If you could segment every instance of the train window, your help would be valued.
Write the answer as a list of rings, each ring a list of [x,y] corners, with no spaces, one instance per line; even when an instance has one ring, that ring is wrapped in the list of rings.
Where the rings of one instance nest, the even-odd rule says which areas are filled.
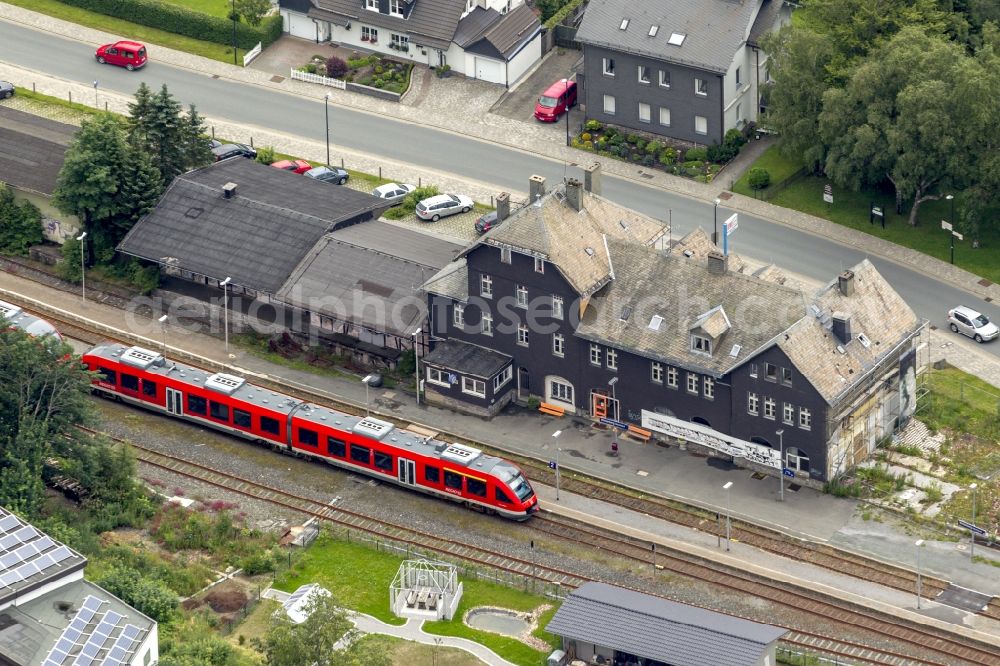
[[[264,432],[276,435],[279,435],[280,425],[277,419],[264,416],[260,416],[260,429]]]
[[[156,383],[145,379],[142,382],[142,390],[143,394],[149,397],[155,398],[157,393],[157,387]]]
[[[392,471],[392,456],[388,454],[376,451],[374,454],[374,463],[376,468],[386,471]]]
[[[101,380],[109,384],[113,385],[117,384],[116,371],[101,367],[97,370],[101,376]]]
[[[121,373],[121,385],[123,389],[139,392],[139,382],[138,377],[125,373]]]
[[[370,449],[355,444],[351,444],[350,451],[350,456],[351,460],[367,465],[370,464]]]
[[[188,394],[188,413],[191,413],[201,415],[205,415],[207,410],[207,399],[194,395]]]
[[[444,481],[446,487],[458,490],[462,490],[462,476],[456,473],[445,470]]]
[[[504,490],[499,487],[495,487],[495,497],[496,501],[504,503],[513,503],[513,502]]]
[[[433,466],[425,465],[424,470],[424,477],[427,482],[432,483],[440,483],[440,472],[439,468]]]
[[[328,454],[340,457],[346,457],[346,443],[345,441],[328,436],[327,440],[328,444]]]
[[[252,427],[251,414],[243,410],[234,408],[233,413],[233,420],[234,424],[240,427],[249,429]]]
[[[487,491],[487,486],[485,482],[481,480],[468,477],[466,483],[467,491],[471,494],[480,497],[486,497]]]
[[[210,414],[212,418],[229,422],[229,409],[228,405],[210,400]]]
[[[299,439],[300,444],[314,447],[318,446],[318,436],[316,431],[300,427],[298,431]]]

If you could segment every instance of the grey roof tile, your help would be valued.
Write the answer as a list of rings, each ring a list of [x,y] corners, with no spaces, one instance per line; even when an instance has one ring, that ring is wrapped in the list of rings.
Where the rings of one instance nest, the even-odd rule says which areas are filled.
[[[397,17],[366,10],[364,0],[313,0],[314,7],[326,13],[328,20],[340,18],[342,25],[347,19],[409,35],[412,43],[436,48],[447,49],[454,36],[460,19],[465,10],[465,0],[413,0],[409,15],[405,18]]]
[[[545,629],[551,633],[678,666],[752,666],[758,663],[771,644],[786,634],[787,630],[738,618],[601,583],[590,582],[570,593]]]
[[[508,59],[517,53],[524,43],[531,39],[541,28],[540,21],[532,9],[524,3],[509,12],[502,15],[490,9],[497,16],[480,33],[463,45],[468,51],[500,59]],[[455,41],[458,42],[458,34]]]
[[[576,37],[582,43],[605,47],[618,51],[641,54],[654,58],[722,73],[726,72],[736,53],[745,43],[761,0],[645,0],[639,3],[632,0],[590,0]],[[682,46],[674,46],[667,43],[672,33],[685,34]],[[651,38],[648,34],[652,25],[660,26],[655,36]],[[620,26],[624,18],[629,18],[627,29],[621,31]]]
[[[467,260],[463,257],[449,264],[443,268],[423,285],[423,290],[430,293],[450,298],[462,302],[467,302],[469,297],[468,286],[468,271]]]
[[[58,174],[63,164],[66,150],[78,128],[6,107],[0,107],[0,181],[20,189],[50,196],[55,188]]]
[[[449,340],[436,343],[432,351],[420,360],[426,363],[454,370],[483,379],[490,379],[499,372],[511,362],[511,357],[504,354],[469,343],[456,340]]]

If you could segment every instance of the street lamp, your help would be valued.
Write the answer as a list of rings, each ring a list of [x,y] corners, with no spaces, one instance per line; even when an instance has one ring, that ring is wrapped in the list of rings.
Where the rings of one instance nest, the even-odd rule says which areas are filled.
[[[718,206],[722,203],[720,198],[716,198],[714,201],[714,228],[712,240],[713,244],[718,244]]]
[[[166,323],[168,319],[168,315],[164,313],[158,320],[161,325],[162,337],[163,351],[163,355],[165,359],[167,355],[166,334]]]
[[[417,337],[421,332],[421,328],[417,328],[413,333],[413,344],[415,363],[415,374],[416,402],[419,407],[420,404],[420,383],[419,360],[419,351]]]
[[[921,596],[922,588],[921,565],[921,550],[924,544],[924,540],[920,539],[915,542],[916,551],[917,571],[916,589],[917,599],[917,610],[921,609]]]
[[[612,404],[614,407],[614,420],[618,422],[620,413],[615,395],[615,386],[618,381],[619,377],[614,377],[608,382],[608,386],[612,389]],[[613,425],[612,455],[617,457],[619,448],[618,443],[618,430],[617,426]]]
[[[80,236],[76,237],[76,240],[81,243],[81,279],[82,299],[84,303],[86,302],[85,287],[85,244],[84,242],[88,232],[84,231]]]
[[[560,456],[561,448],[557,446],[556,453],[555,469],[556,487],[556,501],[559,501],[560,497]],[[563,430],[557,430],[551,436],[557,441]]]
[[[325,96],[324,100],[326,127],[326,132],[325,136],[326,140],[326,165],[330,167],[330,154],[329,123],[329,114],[328,105],[331,98],[331,93],[327,92]]]
[[[370,416],[369,399],[369,382],[373,379],[373,375],[369,374],[361,380],[365,385],[366,389],[366,416]]]
[[[779,438],[779,449],[780,453],[779,468],[780,492],[780,501],[783,501],[784,497],[784,465],[783,440],[783,429],[778,429],[776,432]]]
[[[970,489],[972,492],[972,525],[975,526],[976,522],[976,490],[978,486],[975,482],[970,485]],[[971,541],[970,554],[970,559],[974,559],[974,550],[976,534],[974,530],[970,530]]]
[[[98,80],[94,80],[93,83],[93,87],[95,91],[95,109],[99,110],[98,87],[99,83]]]
[[[954,226],[954,196],[951,194],[947,194],[945,198],[950,202],[950,222],[952,226]],[[953,228],[950,235],[951,239],[950,244],[950,261],[953,266],[954,262],[954,241],[955,237]]]
[[[233,21],[233,41],[234,61],[234,65],[237,65],[237,24],[238,16],[236,12],[235,5],[235,0],[232,0],[232,7],[231,14]]]
[[[726,551],[730,552],[731,530],[731,507],[730,496],[731,498],[730,490],[733,485],[733,481],[729,481],[724,484],[723,488],[726,492]]]
[[[570,133],[570,116],[571,106],[567,105],[565,112],[565,117],[566,121],[565,125],[566,135],[566,145],[569,146],[571,145]],[[563,90],[568,90],[568,85],[571,75],[572,77],[572,69],[568,74],[566,79],[567,85]]]
[[[227,286],[231,281],[231,277],[226,277],[220,284],[224,292],[224,321],[225,351],[228,356],[229,350],[228,316],[228,291]]]

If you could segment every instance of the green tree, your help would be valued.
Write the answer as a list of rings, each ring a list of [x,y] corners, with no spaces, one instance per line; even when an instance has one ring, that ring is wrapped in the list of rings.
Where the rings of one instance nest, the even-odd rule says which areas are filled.
[[[357,641],[358,635],[345,611],[338,607],[331,596],[317,595],[309,603],[304,611],[308,618],[300,624],[293,624],[284,613],[279,614],[264,636],[253,641],[256,649],[262,653],[268,666],[302,666],[308,664],[319,666],[391,666],[391,661],[386,653],[379,645],[366,641]]]
[[[13,254],[26,254],[29,246],[43,242],[42,226],[42,215],[38,208],[29,201],[18,203],[14,198],[13,192],[5,185],[0,182],[0,251]]]
[[[197,111],[194,104],[188,106],[188,112],[184,118],[183,131],[184,153],[185,161],[183,166],[185,171],[205,166],[212,163],[214,159],[209,143],[206,139],[207,129],[204,119]]]
[[[129,567],[115,567],[97,581],[99,585],[158,622],[163,623],[170,621],[175,615],[178,604],[178,597],[163,582],[146,577],[142,571]]]
[[[771,181],[770,173],[766,169],[759,167],[752,167],[748,173],[748,185],[754,190],[760,190],[769,186]]]
[[[235,5],[237,14],[249,25],[255,27],[259,26],[264,17],[271,8],[270,0],[236,0]]]
[[[57,266],[60,276],[65,280],[75,284],[80,284],[82,277],[81,254],[81,242],[76,240],[76,236],[71,235],[64,242],[61,248],[61,260]]]
[[[212,162],[211,152],[205,137],[206,129],[204,121],[194,106],[190,106],[186,114],[182,113],[182,107],[173,97],[165,84],[154,94],[143,82],[136,92],[134,101],[129,103],[129,116],[128,120],[129,136],[131,144],[150,157],[164,184],[168,184],[179,174]]]

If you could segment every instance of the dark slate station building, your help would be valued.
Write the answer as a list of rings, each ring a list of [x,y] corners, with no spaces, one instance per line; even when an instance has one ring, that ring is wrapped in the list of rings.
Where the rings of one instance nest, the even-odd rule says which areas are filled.
[[[660,438],[700,445],[778,471],[782,466],[804,480],[824,481],[868,458],[878,442],[906,421],[913,411],[917,348],[926,327],[866,259],[809,297],[785,284],[788,279],[772,266],[750,273],[737,255],[726,256],[699,230],[671,243],[665,224],[601,198],[599,166],[585,170],[583,182],[571,179],[546,192],[545,178],[531,176],[530,202],[468,248],[423,286],[428,293],[433,348],[420,362],[427,400],[491,417],[512,400],[525,403],[531,395],[570,414],[597,419],[604,417],[640,426]],[[497,215],[508,216],[507,199],[501,194]]]

